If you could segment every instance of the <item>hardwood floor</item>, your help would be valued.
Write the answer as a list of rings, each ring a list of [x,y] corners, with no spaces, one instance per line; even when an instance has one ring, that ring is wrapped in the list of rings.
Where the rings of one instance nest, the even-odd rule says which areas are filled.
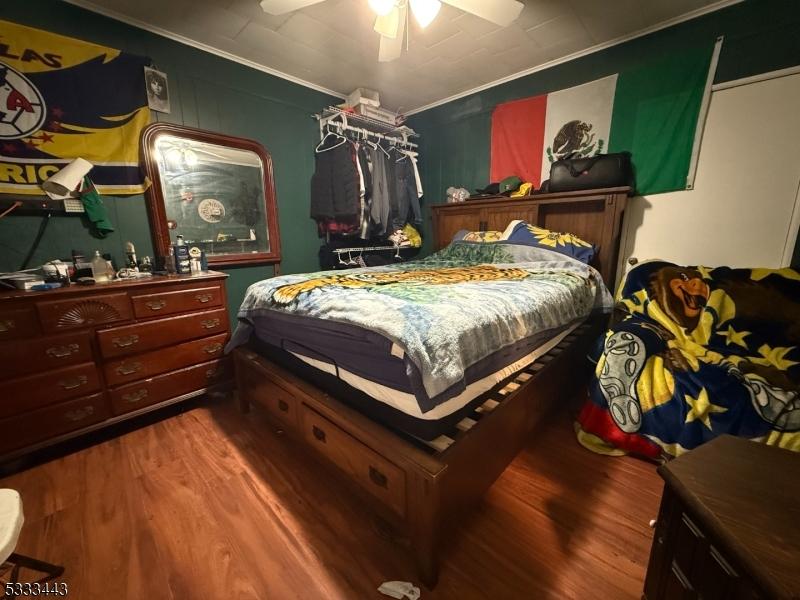
[[[17,552],[65,565],[70,597],[82,599],[383,598],[375,589],[383,580],[415,580],[414,569],[409,553],[367,517],[366,505],[316,460],[273,433],[261,409],[241,416],[232,401],[205,400],[174,416],[1,479],[0,487],[14,487],[22,494],[26,519]],[[553,415],[485,496],[483,502],[445,547],[439,584],[433,592],[422,588],[423,599],[466,598],[640,598],[652,534],[647,522],[656,516],[662,486],[653,465],[635,459],[599,457],[581,448],[574,439],[568,414]]]

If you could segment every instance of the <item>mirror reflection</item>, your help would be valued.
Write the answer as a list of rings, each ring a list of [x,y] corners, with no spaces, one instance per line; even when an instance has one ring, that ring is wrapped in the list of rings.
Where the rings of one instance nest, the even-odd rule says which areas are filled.
[[[173,244],[180,234],[188,245],[200,247],[210,257],[232,254],[267,253],[271,251],[265,203],[264,168],[261,157],[254,152],[165,134],[155,139],[155,152],[170,240]]]

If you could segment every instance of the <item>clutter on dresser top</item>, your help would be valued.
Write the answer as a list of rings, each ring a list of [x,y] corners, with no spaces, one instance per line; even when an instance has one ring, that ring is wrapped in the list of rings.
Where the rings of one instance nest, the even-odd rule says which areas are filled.
[[[84,285],[102,284],[120,280],[126,280],[151,277],[155,275],[194,275],[208,272],[208,266],[204,251],[195,246],[188,246],[179,234],[168,256],[156,257],[155,265],[150,256],[143,256],[139,261],[133,242],[127,242],[125,246],[125,259],[118,267],[110,254],[94,250],[90,258],[77,250],[72,250],[70,260],[55,259],[35,268],[22,270],[11,273],[0,273],[0,289],[12,289],[36,291],[45,291],[75,284]]]

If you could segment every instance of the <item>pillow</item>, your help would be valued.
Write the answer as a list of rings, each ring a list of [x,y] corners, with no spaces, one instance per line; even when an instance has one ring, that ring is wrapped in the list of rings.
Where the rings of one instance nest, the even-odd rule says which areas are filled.
[[[529,224],[524,221],[517,220],[511,222],[503,233],[502,239],[508,242],[544,248],[558,252],[574,258],[589,265],[595,253],[594,246],[572,234],[552,231]]]
[[[502,239],[503,232],[497,231],[476,231],[460,230],[453,237],[452,241],[462,241],[484,243],[489,243],[501,241]]]

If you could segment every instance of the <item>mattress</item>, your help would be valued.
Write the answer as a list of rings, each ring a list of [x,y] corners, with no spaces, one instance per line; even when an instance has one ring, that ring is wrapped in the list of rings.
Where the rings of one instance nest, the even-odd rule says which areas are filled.
[[[376,403],[380,412],[400,416],[406,423],[432,423],[453,418],[499,381],[534,360],[543,344],[594,312],[608,309],[613,302],[598,273],[592,267],[553,251],[514,244],[481,244],[455,243],[425,259],[393,266],[279,276],[258,282],[249,287],[238,313],[238,325],[226,350],[254,340],[284,361],[303,367],[313,378],[324,376],[357,392],[364,405]]]
[[[328,323],[314,323],[302,318],[288,319],[281,315],[284,327],[276,327],[273,319],[256,319],[251,347],[260,354],[288,369],[375,420],[397,431],[425,440],[431,440],[452,430],[456,423],[482,403],[484,396],[494,388],[547,353],[583,321],[579,320],[566,326],[543,332],[492,355],[467,371],[467,384],[464,390],[428,411],[422,411],[413,390],[413,364],[406,360],[401,350],[381,336],[369,331],[358,331]],[[278,337],[278,330],[294,339]],[[402,376],[403,369],[412,376]],[[321,331],[325,331],[324,335],[311,335]]]

